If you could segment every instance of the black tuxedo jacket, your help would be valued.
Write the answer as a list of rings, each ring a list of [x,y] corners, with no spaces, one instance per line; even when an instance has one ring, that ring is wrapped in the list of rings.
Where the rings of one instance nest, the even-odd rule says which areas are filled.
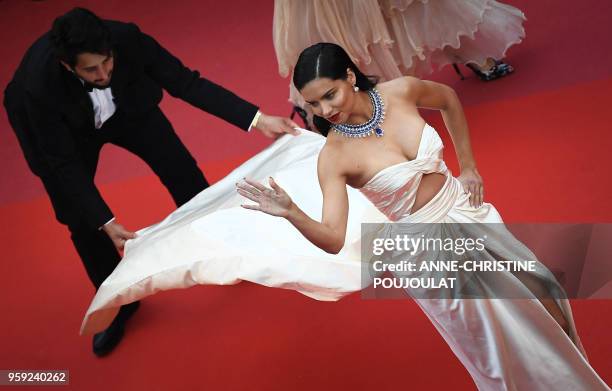
[[[97,189],[92,178],[83,167],[79,149],[80,141],[96,133],[92,101],[78,78],[62,66],[54,55],[47,32],[29,48],[5,92],[4,104],[31,171],[44,180],[49,178],[60,186],[72,205],[91,227],[99,227],[113,216]],[[114,66],[111,83],[116,109],[123,117],[137,119],[158,106],[162,98],[162,88],[172,95],[225,120],[246,131],[259,108],[218,85],[201,77],[197,71],[190,70],[151,37],[143,33],[133,24],[105,20],[111,32],[114,48]]]

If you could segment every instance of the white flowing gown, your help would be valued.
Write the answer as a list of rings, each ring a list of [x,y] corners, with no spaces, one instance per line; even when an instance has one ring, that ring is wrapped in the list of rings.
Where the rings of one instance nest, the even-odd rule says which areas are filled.
[[[138,237],[127,242],[124,258],[99,289],[84,318],[80,333],[87,334],[101,331],[109,325],[121,305],[136,301],[162,290],[185,288],[200,284],[235,284],[244,280],[267,286],[294,290],[318,300],[335,300],[365,287],[367,280],[362,280],[361,245],[361,222],[444,223],[503,223],[492,204],[485,203],[476,209],[469,205],[469,195],[464,193],[458,180],[452,176],[442,159],[443,142],[432,127],[425,125],[416,159],[382,169],[360,191],[348,188],[350,209],[345,248],[337,255],[330,255],[311,244],[286,220],[239,207],[247,200],[236,193],[235,183],[244,177],[263,182],[271,175],[309,216],[320,220],[322,200],[316,173],[317,156],[325,141],[320,135],[305,131],[299,136],[285,136],[240,166],[225,178],[202,192],[159,223],[138,232]],[[569,323],[571,339],[523,283],[511,273],[496,274],[503,285],[525,299],[477,299],[413,297],[469,372],[479,390],[610,390],[589,364],[576,330],[568,299],[555,299]],[[533,274],[562,290],[550,272],[507,230],[498,230],[490,235],[496,239],[486,243],[489,256],[510,259],[514,257],[536,260],[538,267]],[[447,179],[442,189],[430,202],[413,214],[409,214],[423,173],[443,173]]]

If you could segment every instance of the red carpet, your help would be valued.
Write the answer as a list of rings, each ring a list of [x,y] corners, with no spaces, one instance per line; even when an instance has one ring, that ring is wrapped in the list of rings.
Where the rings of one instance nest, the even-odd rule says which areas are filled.
[[[78,337],[78,329],[93,292],[65,229],[54,221],[49,204],[39,183],[27,170],[4,113],[0,117],[0,215],[4,223],[0,229],[4,253],[0,268],[1,304],[4,314],[0,328],[0,369],[69,369],[72,390],[169,390],[349,390],[474,390],[473,382],[420,309],[411,301],[365,301],[355,294],[337,303],[319,303],[293,292],[265,288],[246,283],[231,287],[201,287],[159,294],[146,300],[130,324],[124,341],[113,354],[102,360],[91,355],[90,338]],[[508,222],[612,222],[609,154],[612,144],[608,114],[612,93],[612,56],[606,49],[611,30],[603,16],[611,14],[609,1],[578,2],[510,1],[524,10],[528,18],[526,41],[510,51],[510,60],[518,70],[513,76],[487,85],[472,78],[459,82],[448,68],[431,77],[452,84],[464,101],[479,169],[485,180],[486,197]],[[189,64],[273,113],[287,114],[286,82],[278,77],[271,41],[272,2],[175,2],[153,8],[146,2],[77,2],[107,17],[136,22]],[[173,209],[170,197],[142,162],[113,146],[103,151],[97,180],[105,197],[126,227],[137,229],[158,221]],[[163,107],[212,182],[269,143],[256,133],[247,135],[176,100],[166,98]],[[0,35],[12,37],[1,46],[0,87],[5,85],[29,43],[48,27],[54,16],[78,3],[67,1],[28,2],[9,0],[0,2]],[[612,383],[611,301],[573,300],[572,304],[577,327],[593,366],[608,383]],[[457,173],[451,142],[444,134],[448,165]],[[440,116],[426,113],[427,119],[444,135]]]

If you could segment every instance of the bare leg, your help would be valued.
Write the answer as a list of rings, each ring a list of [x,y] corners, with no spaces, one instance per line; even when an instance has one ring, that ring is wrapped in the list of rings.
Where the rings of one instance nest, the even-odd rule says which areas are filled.
[[[555,320],[568,336],[572,339],[570,332],[570,325],[562,310],[555,300],[551,295],[550,291],[546,287],[544,283],[538,278],[528,273],[522,272],[514,273],[521,281],[538,299],[549,313]]]

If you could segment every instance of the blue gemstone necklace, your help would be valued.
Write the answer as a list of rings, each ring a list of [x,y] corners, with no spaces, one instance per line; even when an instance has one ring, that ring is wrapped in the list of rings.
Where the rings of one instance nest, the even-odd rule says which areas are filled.
[[[349,137],[366,137],[374,133],[375,133],[377,137],[383,137],[384,132],[381,126],[385,118],[384,102],[377,90],[373,88],[367,92],[373,107],[373,113],[371,118],[366,122],[362,124],[334,124],[333,129],[344,136]]]

